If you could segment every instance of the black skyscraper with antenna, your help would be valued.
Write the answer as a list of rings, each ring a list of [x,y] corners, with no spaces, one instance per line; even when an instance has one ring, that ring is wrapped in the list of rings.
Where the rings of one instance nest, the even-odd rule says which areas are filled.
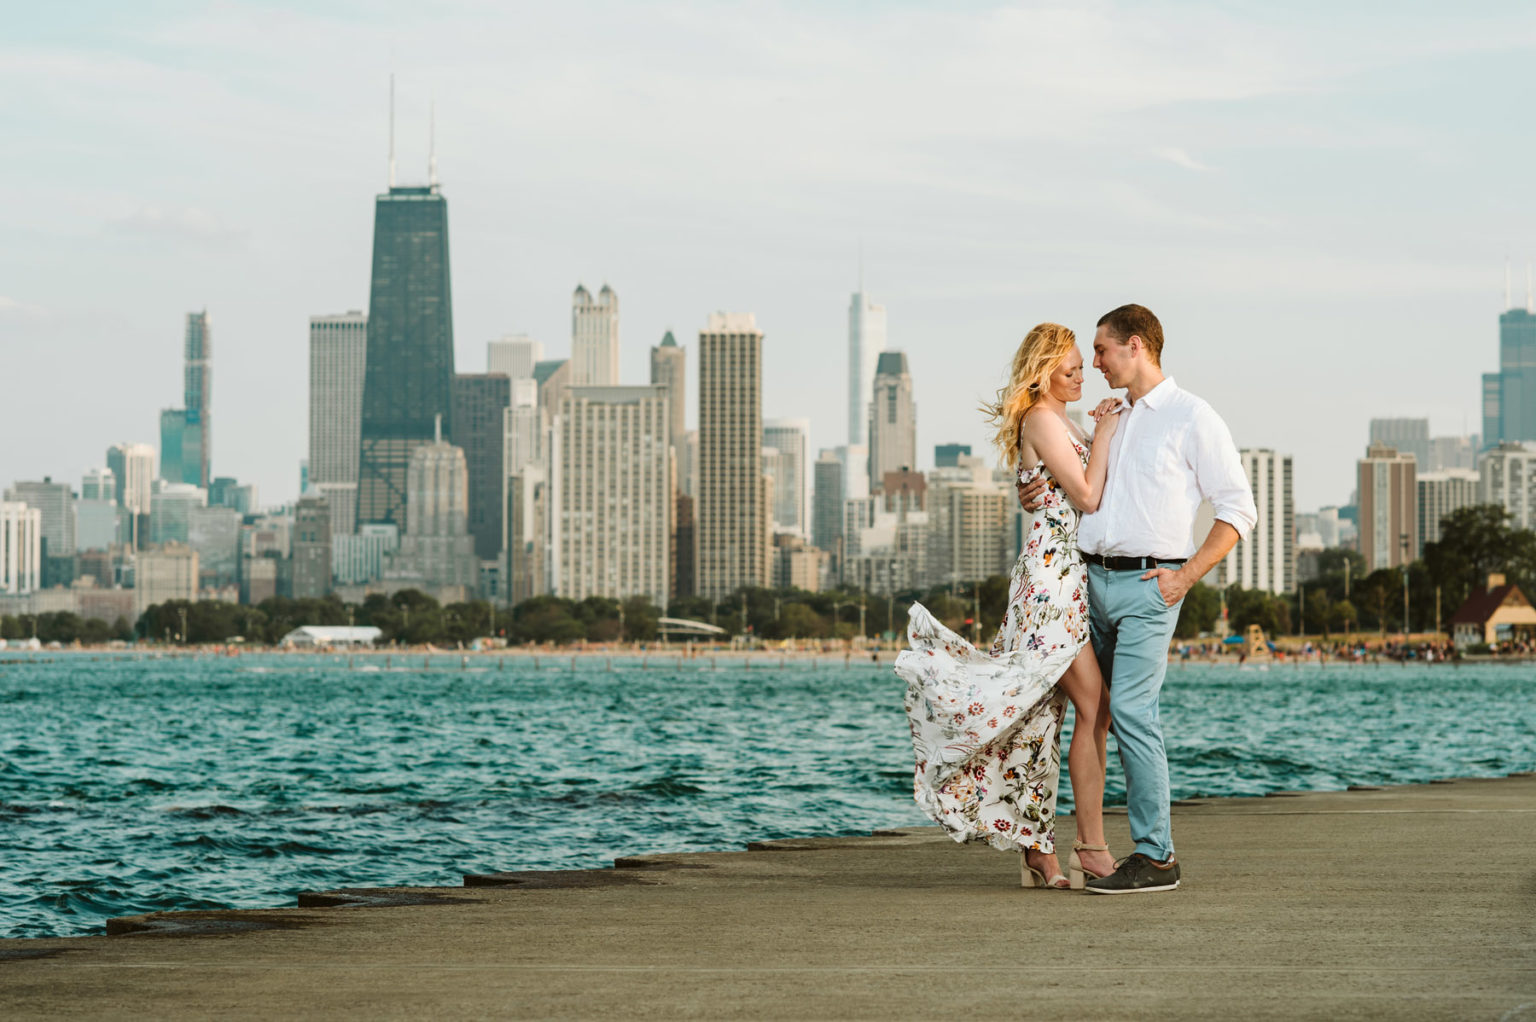
[[[442,416],[444,433],[449,433],[454,359],[450,285],[447,209],[436,178],[435,139],[429,164],[429,180],[426,186],[398,187],[394,180],[393,82],[391,78],[389,192],[377,196],[362,409],[357,522],[397,524],[404,531],[406,520],[406,474],[414,449],[433,442],[435,417]]]

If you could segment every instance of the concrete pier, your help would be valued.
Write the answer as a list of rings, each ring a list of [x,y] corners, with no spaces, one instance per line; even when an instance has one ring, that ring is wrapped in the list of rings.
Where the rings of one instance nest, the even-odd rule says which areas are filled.
[[[641,857],[610,870],[486,875],[466,887],[317,893],[286,909],[158,914],[113,921],[115,936],[0,942],[0,1017],[294,1017],[775,1018],[987,1018],[1042,1014],[1069,1019],[1536,1019],[1536,775],[1503,779],[1179,804],[1173,813],[1185,887],[1169,894],[1111,898],[1019,889],[1017,858],[982,847],[957,847],[933,827],[861,837],[764,843],[744,852]],[[1109,834],[1118,854],[1129,849],[1124,815],[1110,815]],[[1069,848],[1071,819],[1062,820],[1058,839]]]

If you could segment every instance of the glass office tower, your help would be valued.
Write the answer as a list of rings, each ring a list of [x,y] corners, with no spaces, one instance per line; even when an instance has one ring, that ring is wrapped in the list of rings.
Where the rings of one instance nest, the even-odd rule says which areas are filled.
[[[393,187],[377,197],[370,302],[361,419],[357,523],[392,523],[404,530],[406,523],[406,474],[413,450],[434,441],[434,418],[441,414],[443,434],[451,437],[451,395],[454,365],[446,201],[435,185],[420,187]]]

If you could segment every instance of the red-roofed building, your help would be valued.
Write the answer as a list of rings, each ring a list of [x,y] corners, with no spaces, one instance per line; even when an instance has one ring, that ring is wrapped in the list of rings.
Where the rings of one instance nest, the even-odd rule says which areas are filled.
[[[1490,574],[1486,588],[1474,592],[1450,620],[1453,642],[1459,648],[1481,644],[1491,645],[1495,643],[1536,637],[1536,609],[1518,586],[1506,582],[1503,574]]]

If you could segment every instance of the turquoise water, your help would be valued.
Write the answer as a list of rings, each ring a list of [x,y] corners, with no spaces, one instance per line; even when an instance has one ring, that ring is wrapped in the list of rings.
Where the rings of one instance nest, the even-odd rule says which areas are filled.
[[[64,654],[0,655],[0,818],[5,867],[0,873],[0,936],[99,933],[105,918],[159,909],[288,906],[298,891],[346,886],[459,884],[462,872],[606,866],[616,855],[739,848],[748,840],[857,832],[925,822],[910,799],[910,748],[901,707],[902,687],[888,668],[832,661],[743,666],[739,656],[708,662],[601,660],[494,658],[391,659],[302,656],[104,660]],[[1173,666],[1162,702],[1176,798],[1500,774],[1536,767],[1536,673],[1526,666],[1393,666]],[[1112,751],[1109,801],[1121,793]]]

